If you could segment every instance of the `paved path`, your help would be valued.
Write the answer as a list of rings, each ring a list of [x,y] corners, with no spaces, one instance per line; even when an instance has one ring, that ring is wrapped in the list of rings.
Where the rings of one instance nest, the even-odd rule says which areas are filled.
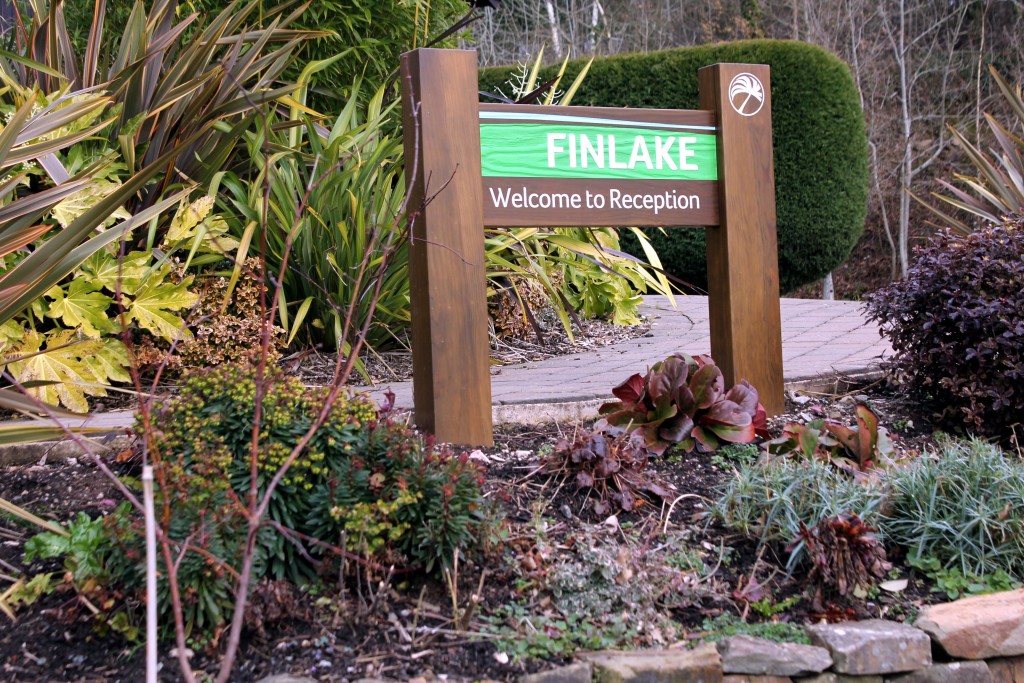
[[[653,318],[652,330],[647,336],[580,353],[534,362],[492,367],[492,394],[495,422],[533,422],[545,419],[571,419],[592,417],[600,403],[611,398],[610,390],[635,372],[643,372],[652,364],[677,351],[693,354],[710,352],[707,298],[698,296],[676,297],[677,309],[662,296],[645,297],[640,313]],[[783,299],[781,303],[783,342],[784,377],[788,385],[829,380],[837,375],[857,375],[876,370],[883,355],[892,352],[888,342],[879,336],[876,326],[865,320],[858,302],[799,299]],[[363,388],[380,401],[387,389],[394,391],[398,407],[412,408],[412,381]],[[97,414],[87,422],[90,426],[117,429],[130,425],[133,417],[126,410]]]

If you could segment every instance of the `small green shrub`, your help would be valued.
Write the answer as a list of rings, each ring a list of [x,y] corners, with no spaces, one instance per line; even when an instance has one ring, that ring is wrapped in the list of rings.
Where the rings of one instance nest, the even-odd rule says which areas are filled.
[[[908,467],[893,470],[888,476],[892,494],[890,505],[877,524],[889,540],[907,548],[910,555],[919,558],[935,558],[940,568],[958,569],[962,575],[988,576],[1002,570],[1019,580],[1024,578],[1024,464],[1018,459],[1003,453],[998,447],[976,439],[965,442],[945,441],[938,456],[920,458]]]
[[[569,614],[565,616],[559,615],[533,614],[521,604],[511,603],[497,608],[493,615],[485,618],[484,632],[495,635],[494,643],[497,651],[507,653],[514,662],[536,658],[571,657],[578,651],[629,648],[633,646],[637,635],[633,619],[625,613],[597,620],[585,615]]]
[[[465,454],[458,456],[376,410],[370,401],[358,395],[340,398],[270,498],[267,523],[258,534],[254,583],[265,577],[303,582],[313,577],[323,561],[333,558],[323,548],[341,546],[370,565],[421,566],[428,571],[451,562],[455,550],[471,551],[480,537],[485,518],[480,473]],[[206,632],[223,624],[230,613],[234,572],[238,567],[246,531],[245,508],[250,489],[251,465],[250,453],[258,392],[257,371],[250,365],[227,364],[189,376],[176,397],[155,404],[151,429],[145,432],[154,464],[158,501],[169,537],[180,543],[192,539],[178,573],[190,629]],[[257,489],[260,496],[301,437],[308,431],[325,401],[326,389],[307,389],[297,379],[272,369],[263,377],[256,464]],[[137,552],[138,528],[120,533],[125,552]]]
[[[1003,570],[998,569],[983,576],[971,573],[965,574],[959,567],[944,568],[936,557],[920,558],[911,553],[907,558],[908,564],[921,571],[935,583],[930,592],[943,593],[952,601],[966,596],[1014,590],[1021,587],[1021,582],[1015,579]]]
[[[906,278],[891,284],[871,295],[866,305],[868,316],[879,324],[895,350],[891,366],[898,381],[926,401],[939,413],[945,424],[959,430],[964,427],[976,434],[1010,438],[1024,413],[1024,218],[1018,215],[1002,225],[985,228],[965,236],[947,232],[939,234],[927,248],[921,249]]]
[[[575,105],[688,109],[698,109],[698,68],[720,62],[769,64],[772,70],[771,87],[779,251],[780,287],[783,292],[820,278],[845,260],[862,233],[867,209],[868,151],[864,121],[857,88],[847,66],[839,58],[819,47],[795,41],[752,40],[596,58],[572,100]],[[707,289],[704,230],[671,229],[663,233],[653,229],[646,232],[669,273],[695,286]],[[507,91],[509,67],[481,69],[479,81],[482,92]],[[622,244],[626,250],[642,258],[644,253],[634,236],[623,230]],[[569,82],[588,64],[587,58],[568,63],[563,81]],[[558,69],[557,65],[540,70],[540,83],[553,77]]]

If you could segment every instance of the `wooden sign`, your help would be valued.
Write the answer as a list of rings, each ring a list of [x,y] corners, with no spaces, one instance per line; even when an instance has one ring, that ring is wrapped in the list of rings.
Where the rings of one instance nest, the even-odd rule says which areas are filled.
[[[698,226],[707,228],[711,352],[729,385],[744,378],[756,387],[769,415],[783,410],[781,327],[779,306],[769,70],[764,65],[718,64],[699,70],[701,111],[687,111],[520,105],[480,105],[477,100],[477,63],[474,51],[419,49],[402,55],[403,108],[407,182],[410,188],[410,267],[416,424],[446,442],[485,445],[493,443],[482,226]]]

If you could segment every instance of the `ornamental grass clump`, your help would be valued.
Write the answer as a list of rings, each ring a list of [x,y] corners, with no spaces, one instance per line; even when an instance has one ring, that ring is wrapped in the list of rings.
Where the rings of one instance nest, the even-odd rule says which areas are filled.
[[[729,527],[765,542],[792,542],[802,529],[816,526],[822,519],[845,513],[853,513],[866,524],[877,525],[887,490],[883,481],[878,479],[857,480],[824,461],[778,458],[751,464],[738,469],[731,480],[722,487],[711,510],[713,517]]]
[[[931,405],[947,428],[1005,439],[1014,439],[1024,413],[1024,217],[1018,214],[1000,225],[985,228],[964,236],[949,231],[939,234],[928,247],[918,251],[917,260],[904,280],[897,281],[871,295],[867,303],[868,316],[878,323],[895,350],[891,365],[896,380]]]
[[[938,455],[920,458],[911,466],[892,470],[888,478],[892,493],[891,503],[877,525],[888,540],[905,547],[910,555],[917,558],[935,558],[945,569],[958,569],[965,575],[987,576],[1004,571],[1019,580],[1024,579],[1024,462],[985,441],[973,439],[965,442],[943,441]]]
[[[388,567],[433,569],[450,564],[456,552],[472,552],[482,532],[485,518],[481,473],[468,457],[440,447],[376,407],[362,395],[341,395],[330,407],[326,418],[272,492],[263,525],[256,537],[253,582],[266,578],[304,583],[343,560],[351,570],[386,571]],[[306,388],[298,379],[271,368],[261,376],[258,367],[245,364],[227,364],[191,375],[183,384],[178,396],[154,404],[150,424],[136,425],[147,441],[157,484],[157,516],[183,555],[178,577],[188,627],[214,633],[230,616],[231,595],[245,544],[251,479],[256,476],[256,494],[261,498],[325,404],[326,389]],[[137,529],[122,530],[122,545],[130,550],[142,541]]]

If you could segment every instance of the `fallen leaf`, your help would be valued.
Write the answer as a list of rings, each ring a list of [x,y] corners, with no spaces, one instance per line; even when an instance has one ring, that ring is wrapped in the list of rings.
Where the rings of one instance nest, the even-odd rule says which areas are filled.
[[[890,592],[901,592],[907,588],[908,584],[908,579],[898,579],[883,582],[878,585],[880,589]]]

